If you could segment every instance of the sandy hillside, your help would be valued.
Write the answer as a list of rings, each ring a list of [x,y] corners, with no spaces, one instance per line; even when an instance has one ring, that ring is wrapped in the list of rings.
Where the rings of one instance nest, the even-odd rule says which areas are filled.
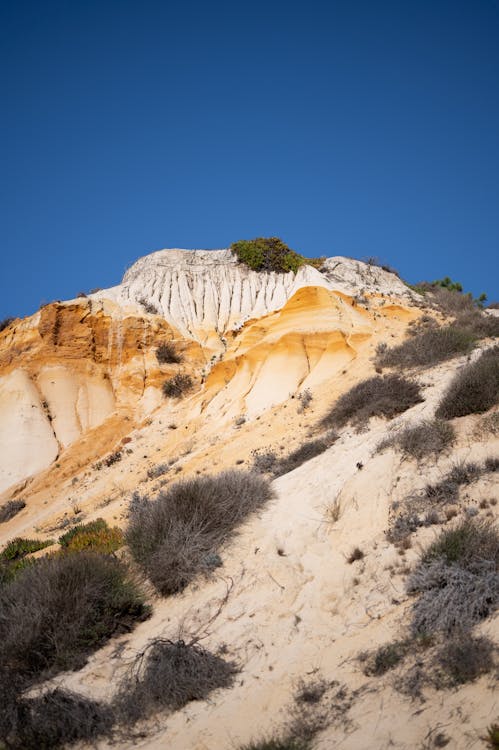
[[[128,271],[122,285],[82,300],[53,304],[0,332],[0,504],[22,498],[26,507],[0,527],[0,545],[18,536],[55,539],[73,525],[99,518],[125,529],[133,493],[152,498],[178,480],[234,469],[252,470],[257,455],[272,452],[278,460],[327,433],[319,422],[343,393],[380,372],[374,361],[377,347],[400,344],[423,315],[441,326],[445,317],[388,271],[346,259],[328,258],[321,271],[306,266],[296,274],[255,274],[234,263],[228,251],[175,251],[147,255]],[[415,597],[407,592],[408,576],[417,566],[423,549],[443,531],[469,518],[497,520],[497,469],[487,469],[459,488],[455,499],[397,543],[389,533],[410,498],[424,496],[426,486],[443,479],[455,466],[499,457],[499,430],[493,414],[472,414],[451,420],[456,436],[452,447],[419,459],[405,456],[395,446],[379,450],[379,443],[402,427],[431,419],[455,374],[495,344],[485,336],[471,352],[432,366],[403,371],[421,388],[422,401],[390,419],[372,418],[360,430],[350,423],[339,427],[329,447],[278,478],[268,475],[275,497],[220,550],[222,565],[173,596],[161,596],[143,580],[153,615],[93,654],[79,671],[60,674],[51,681],[99,701],[111,701],[118,683],[137,654],[154,638],[195,641],[239,665],[234,684],[173,712],[161,711],[115,739],[114,746],[180,750],[233,750],[264,737],[288,734],[294,716],[311,725],[310,748],[485,748],[482,736],[499,717],[494,668],[465,684],[444,689],[421,676],[434,674],[438,638],[419,652],[413,643],[399,664],[382,675],[369,674],[365,655],[385,644],[408,640]],[[191,379],[183,398],[164,398],[162,384],[180,374]],[[159,363],[155,351],[167,341],[181,354],[179,363]],[[483,618],[472,632],[497,640],[497,617]],[[296,700],[304,684],[316,687],[316,698],[304,704]],[[102,738],[97,746],[109,748],[114,742]],[[117,554],[129,560],[126,548]]]

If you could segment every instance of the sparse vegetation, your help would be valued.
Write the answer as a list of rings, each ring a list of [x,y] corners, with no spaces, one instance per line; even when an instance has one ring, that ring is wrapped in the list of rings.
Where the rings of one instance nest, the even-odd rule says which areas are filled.
[[[400,368],[415,367],[427,367],[457,356],[468,353],[473,347],[476,340],[475,335],[468,330],[451,325],[439,328],[430,328],[414,335],[395,347],[378,349],[376,359],[376,365],[380,367],[396,367]]]
[[[121,685],[115,705],[118,713],[124,723],[131,724],[161,709],[178,710],[191,701],[206,699],[215,689],[231,687],[238,670],[235,663],[227,661],[196,644],[157,639],[149,644],[146,650],[136,661],[130,674]],[[146,656],[145,669],[142,662]]]
[[[145,500],[134,504],[130,512],[130,524],[126,534],[126,540],[134,558],[142,567],[159,592],[166,595],[180,591],[200,572],[208,573],[220,564],[217,551],[230,537],[241,523],[251,514],[259,510],[274,494],[267,480],[253,472],[227,471],[215,476],[201,476],[173,484],[153,502]]]
[[[163,463],[155,466],[151,468],[147,471],[147,477],[150,479],[155,479],[160,477],[167,473],[170,469],[172,464],[170,463]]]
[[[322,264],[323,258],[315,259],[307,258],[290,249],[283,241],[276,237],[260,237],[250,240],[243,240],[235,242],[231,245],[231,250],[237,257],[239,262],[243,263],[253,270],[258,271],[284,273],[291,271],[295,274],[299,267],[306,264],[318,267]]]
[[[9,326],[16,319],[12,317],[8,317],[1,320],[0,321],[0,332],[1,332]]]
[[[45,548],[54,544],[53,540],[42,540],[17,537],[8,543],[0,554],[1,558],[8,561],[13,561],[21,559],[27,555]]]
[[[0,589],[0,665],[12,665],[2,677],[9,680],[14,668],[18,678],[28,685],[61,670],[80,668],[85,662],[87,655],[114,634],[130,628],[133,622],[146,616],[148,612],[137,589],[131,582],[123,565],[113,557],[92,552],[83,552],[78,554],[54,555],[42,558],[19,573],[15,578]]]
[[[467,634],[458,634],[440,646],[437,652],[436,659],[440,672],[436,679],[436,686],[442,689],[454,687],[471,682],[493,670],[495,665],[494,655],[495,651],[495,645],[490,639],[483,636],[474,636]]]
[[[68,531],[59,538],[60,545],[65,549],[72,552],[79,552],[83,550],[91,550],[102,553],[109,554],[113,553],[123,545],[124,541],[122,531],[117,527],[110,528],[106,522],[100,518],[85,524],[79,524]]]
[[[493,524],[473,518],[468,518],[452,528],[443,530],[438,538],[424,551],[416,568],[409,577],[407,584],[408,593],[420,594],[413,607],[412,630],[417,634],[439,631],[450,633],[460,630],[469,630],[477,622],[493,613],[499,602],[499,582],[497,574],[499,563],[499,533]]]
[[[9,500],[0,507],[0,523],[4,523],[10,520],[26,506],[25,500]]]
[[[499,403],[499,345],[484,351],[476,361],[466,366],[459,371],[451,382],[436,411],[436,416],[445,420],[477,413],[483,413]]]
[[[110,707],[69,691],[58,688],[35,697],[15,700],[11,693],[1,707],[5,710],[0,721],[0,741],[8,743],[4,746],[14,750],[53,750],[80,741],[93,741],[104,735],[109,735],[114,721],[114,713]]]
[[[307,461],[324,452],[334,444],[338,437],[333,431],[329,431],[324,437],[309,441],[307,441],[293,451],[287,456],[277,459],[273,465],[272,472],[276,477],[286,474],[298,467]]]
[[[392,642],[383,645],[372,652],[365,652],[360,655],[359,659],[363,665],[363,671],[365,675],[378,677],[393,669],[404,659],[411,647],[411,642],[407,640],[401,640]]]
[[[239,746],[238,750],[310,750],[310,742],[290,737],[283,737],[275,736],[255,741]]]
[[[393,374],[394,375],[377,376],[361,382],[340,397],[332,408],[323,418],[321,424],[325,428],[334,428],[341,427],[350,422],[355,426],[362,427],[370,418],[375,416],[391,418],[415,405],[423,400],[419,387],[416,383],[401,376]]]
[[[379,452],[390,447],[400,450],[404,456],[420,460],[429,455],[438,455],[454,444],[455,440],[455,431],[451,424],[443,420],[426,420],[416,425],[406,427],[389,436],[378,445]]]
[[[142,306],[147,313],[157,315],[159,314],[158,308],[151,302],[142,297],[138,299],[138,303]]]
[[[157,360],[159,364],[178,364],[182,361],[182,357],[177,351],[175,346],[173,342],[163,342],[156,350],[156,354]]]
[[[299,402],[299,405],[297,411],[298,413],[302,413],[308,409],[313,399],[312,393],[310,389],[307,388],[298,394],[297,398]]]
[[[168,398],[180,398],[188,392],[192,388],[193,384],[191,377],[187,374],[177,373],[177,374],[163,383],[162,391],[164,396]]]
[[[482,738],[488,747],[494,750],[499,750],[499,723],[495,723],[486,729],[486,735]]]
[[[347,559],[348,564],[351,564],[364,558],[365,554],[364,553],[359,547],[355,547],[352,551],[347,558]]]

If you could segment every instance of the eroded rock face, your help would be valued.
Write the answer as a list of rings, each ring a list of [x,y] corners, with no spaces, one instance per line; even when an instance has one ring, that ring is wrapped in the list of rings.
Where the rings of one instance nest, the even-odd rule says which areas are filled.
[[[46,468],[66,449],[75,443],[88,431],[99,427],[116,413],[130,414],[131,424],[141,419],[161,402],[161,385],[171,368],[159,366],[155,353],[161,342],[177,340],[188,361],[199,367],[204,361],[200,347],[192,341],[185,342],[162,318],[126,314],[113,303],[102,303],[89,300],[79,300],[71,303],[55,303],[46,306],[30,318],[17,322],[0,334],[0,487],[0,491]]]
[[[344,368],[372,336],[377,316],[384,315],[390,307],[402,315],[415,296],[396,276],[376,266],[340,257],[325,259],[321,270],[303,265],[296,274],[256,272],[239,263],[230,250],[161,250],[139,259],[126,273],[121,284],[83,299],[47,305],[30,318],[16,322],[0,333],[0,442],[7,447],[0,452],[0,491],[50,465],[55,459],[89,432],[120,416],[129,420],[129,429],[163,403],[161,387],[165,379],[178,371],[178,366],[159,366],[155,349],[164,341],[175,341],[184,355],[181,370],[187,372],[198,387],[199,397],[191,408],[191,415],[206,411],[213,415],[258,414],[285,400],[300,388],[316,386]]]
[[[321,287],[353,296],[361,293],[394,295],[409,301],[413,295],[400,279],[378,267],[350,259],[339,257],[328,258],[320,271],[308,265],[301,267],[296,274],[256,272],[239,263],[230,250],[185,250],[173,249],[158,251],[139,259],[126,273],[120,286],[98,292],[95,297],[101,299],[112,299],[120,304],[139,304],[143,302],[153,306],[168,322],[185,336],[216,347],[220,336],[231,330],[238,329],[249,319],[258,318],[280,309],[302,287]]]

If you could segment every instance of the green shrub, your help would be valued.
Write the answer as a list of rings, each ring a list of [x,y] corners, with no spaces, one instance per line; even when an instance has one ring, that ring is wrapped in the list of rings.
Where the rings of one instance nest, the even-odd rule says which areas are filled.
[[[221,563],[218,550],[249,515],[261,509],[266,502],[274,496],[268,480],[252,472],[227,471],[215,476],[202,476],[182,481],[172,485],[153,502],[143,499],[136,502],[130,507],[130,523],[126,533],[126,540],[134,558],[142,567],[159,592],[166,595],[181,591],[200,572],[208,573]]]
[[[437,455],[451,446],[455,441],[455,431],[451,424],[442,420],[426,420],[414,426],[406,427],[382,441],[378,447],[380,451],[390,447],[399,449],[403,455],[419,460],[429,455]]]
[[[73,540],[74,538],[83,533],[95,533],[100,532],[108,528],[106,521],[102,517],[84,524],[78,524],[76,525],[59,537],[59,543],[62,547],[67,548]]]
[[[436,411],[436,417],[444,419],[450,419],[476,413],[482,413],[487,411],[499,402],[499,345],[483,352],[477,360],[461,369],[455,376],[444,395]]]
[[[318,267],[324,259],[310,259],[303,256],[290,249],[283,241],[276,237],[265,238],[261,237],[250,240],[242,240],[231,244],[231,250],[237,257],[239,262],[243,263],[253,270],[258,271],[285,273],[291,271],[295,274],[299,267],[306,264]]]
[[[13,561],[23,558],[27,555],[45,548],[54,544],[53,540],[47,540],[29,539],[18,537],[9,542],[0,554],[0,555],[4,560]]]
[[[164,396],[170,398],[180,398],[192,388],[193,383],[191,378],[188,374],[177,373],[177,374],[163,383],[162,391]]]
[[[499,750],[499,723],[495,723],[487,728],[487,734],[482,739],[491,750]]]
[[[326,428],[340,427],[350,422],[357,427],[364,425],[370,418],[375,416],[391,418],[415,405],[423,400],[419,387],[416,383],[398,375],[386,375],[371,378],[361,382],[340,397],[332,408],[322,420],[321,425]]]
[[[129,629],[134,621],[143,619],[149,614],[134,584],[129,580],[126,568],[115,558],[97,553],[83,552],[78,554],[46,556],[28,567],[0,589],[0,665],[12,665],[7,674],[15,673],[26,685],[63,670],[80,668],[85,662],[87,655],[115,634]]]
[[[78,525],[60,537],[59,542],[62,547],[72,552],[80,552],[84,550],[90,550],[101,553],[110,554],[114,552],[124,544],[123,532],[117,527],[109,527],[107,523],[102,519],[97,519],[89,523]]]
[[[0,507],[0,523],[6,522],[10,520],[22,510],[26,505],[25,501],[21,500],[9,500]]]
[[[157,360],[159,364],[177,364],[182,361],[182,357],[177,351],[173,342],[165,342],[160,344],[156,350],[156,354]]]

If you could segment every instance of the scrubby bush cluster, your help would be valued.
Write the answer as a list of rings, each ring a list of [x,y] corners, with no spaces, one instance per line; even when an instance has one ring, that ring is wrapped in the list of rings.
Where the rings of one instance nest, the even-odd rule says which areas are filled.
[[[177,351],[175,346],[173,342],[165,342],[160,344],[156,350],[156,354],[157,360],[159,364],[179,364],[182,360],[182,356]]]
[[[114,552],[122,546],[124,542],[123,533],[118,527],[111,527],[102,519],[100,518],[86,524],[79,524],[68,531],[59,538],[59,543],[64,549],[74,552],[79,552],[85,550],[91,550],[98,552],[110,554]]]
[[[438,455],[454,444],[455,440],[455,431],[451,424],[442,420],[426,420],[416,425],[406,427],[389,436],[379,444],[378,450],[381,451],[391,447],[399,450],[405,456],[419,460],[430,455]]]
[[[138,299],[139,304],[144,308],[147,313],[157,315],[159,314],[158,308],[151,302],[142,297]]]
[[[449,419],[487,411],[499,402],[499,345],[484,351],[476,361],[464,367],[455,375],[443,397],[436,411],[436,417],[444,419]]]
[[[468,330],[452,326],[447,326],[440,328],[431,328],[415,334],[399,345],[391,348],[381,348],[377,350],[376,365],[380,367],[397,367],[401,368],[433,365],[456,356],[468,353],[474,346],[476,337]]]
[[[162,709],[176,711],[192,701],[205,699],[214,689],[231,687],[238,669],[235,663],[225,660],[197,644],[157,639],[149,644],[146,650],[147,658],[144,669],[142,663],[145,654],[141,654],[136,661],[130,674],[122,683],[115,702],[116,709],[123,723],[132,724]]]
[[[477,622],[493,613],[499,602],[499,534],[497,528],[489,522],[472,519],[466,519],[450,529],[445,529],[435,541],[425,550],[416,568],[408,579],[407,588],[409,593],[419,595],[413,606],[412,629],[415,634],[430,633],[438,630],[449,634],[459,630],[470,630]]]
[[[274,450],[267,448],[256,449],[252,451],[253,459],[253,470],[259,473],[271,475],[277,477],[287,474],[307,461],[324,452],[333,445],[338,438],[338,436],[334,431],[330,430],[323,437],[304,442],[302,445],[287,455],[279,457]]]
[[[283,241],[276,237],[260,237],[250,240],[242,240],[235,242],[231,245],[232,252],[236,255],[239,262],[243,263],[251,269],[257,271],[284,273],[291,271],[295,274],[299,267],[306,264],[318,267],[322,264],[323,259],[313,259],[307,258],[290,249]]]
[[[26,505],[25,501],[21,500],[9,500],[0,507],[0,523],[4,523],[10,520],[22,510]]]
[[[143,500],[135,504],[130,512],[130,522],[126,534],[126,540],[134,558],[141,566],[159,592],[166,595],[181,591],[199,572],[208,572],[221,563],[218,550],[249,515],[259,510],[274,494],[267,480],[252,472],[227,471],[215,476],[204,476],[179,482],[171,486],[154,501]]]
[[[405,411],[423,400],[419,387],[415,382],[395,374],[372,377],[356,385],[338,399],[332,408],[323,418],[321,424],[325,428],[339,428],[350,422],[357,427],[361,427],[372,417],[376,416],[380,417],[391,418]]]
[[[193,383],[191,377],[187,374],[177,373],[177,374],[163,383],[162,391],[164,396],[168,398],[180,398],[188,392],[192,387]]]

